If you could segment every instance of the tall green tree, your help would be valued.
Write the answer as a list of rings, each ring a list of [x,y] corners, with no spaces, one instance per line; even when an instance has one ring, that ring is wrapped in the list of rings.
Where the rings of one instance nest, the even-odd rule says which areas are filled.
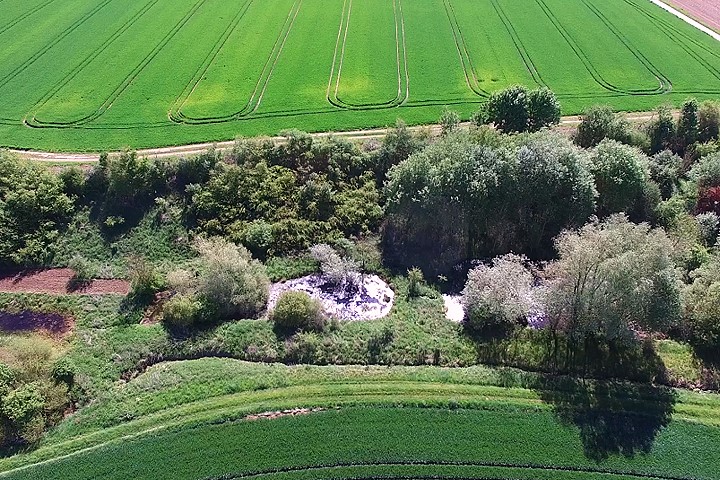
[[[44,168],[25,162],[8,153],[0,151],[0,266],[24,266],[43,265],[51,261],[55,241],[69,221],[74,209],[74,203],[64,191],[64,185],[61,179]]]
[[[641,220],[643,201],[645,193],[648,189],[649,174],[647,157],[637,149],[624,145],[612,140],[603,140],[592,152],[590,158],[590,168],[595,180],[598,196],[597,212],[602,217],[615,213],[625,212],[633,218]]]
[[[678,147],[679,151],[685,152],[687,148],[694,144],[698,140],[699,130],[699,106],[697,100],[693,99],[688,99],[683,103],[677,127]]]

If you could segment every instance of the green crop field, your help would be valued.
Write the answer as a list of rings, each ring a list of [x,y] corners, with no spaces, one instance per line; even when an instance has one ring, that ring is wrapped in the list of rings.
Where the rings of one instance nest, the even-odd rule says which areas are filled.
[[[558,94],[566,114],[577,113],[588,105],[601,102],[623,110],[647,110],[665,102],[677,103],[690,95],[703,98],[720,97],[720,43],[645,0],[237,0],[0,0],[0,146],[71,150],[156,146],[231,139],[239,135],[271,134],[294,127],[310,131],[350,129],[390,125],[399,117],[410,123],[434,122],[446,105],[467,117],[491,92],[515,83],[548,86]]]
[[[255,364],[233,360],[209,358],[155,365],[134,380],[116,385],[97,401],[64,421],[33,451],[0,460],[0,479],[93,479],[182,480],[255,478],[259,480],[364,479],[544,479],[548,480],[581,479],[718,479],[717,460],[720,456],[720,396],[626,383],[604,384],[566,379],[545,385],[542,376],[517,370],[482,367],[444,369],[429,367],[331,367]],[[247,414],[296,407],[319,407],[323,410],[303,415],[248,421]]]

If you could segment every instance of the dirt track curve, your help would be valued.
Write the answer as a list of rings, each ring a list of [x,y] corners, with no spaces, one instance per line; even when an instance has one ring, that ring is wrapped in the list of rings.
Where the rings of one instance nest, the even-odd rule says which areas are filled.
[[[139,156],[151,158],[167,158],[196,155],[204,152],[213,147],[220,150],[228,150],[234,146],[235,141],[193,144],[189,145],[136,150]],[[99,160],[99,153],[62,153],[35,151],[10,150],[20,156],[29,160],[45,162],[91,163]],[[360,130],[341,132],[327,132],[310,134],[317,138],[333,136],[362,141],[363,140],[381,139],[387,134],[388,128],[379,128],[377,129]],[[653,113],[649,112],[630,113],[626,117],[631,121],[638,122],[647,121],[653,118]],[[560,128],[576,125],[580,122],[579,116],[567,116],[562,118]],[[425,125],[421,126],[408,127],[413,131],[421,131],[429,128],[431,133],[439,134],[441,128],[440,125]],[[283,137],[278,136],[269,138],[276,142],[285,141]],[[467,127],[470,123],[464,123]]]

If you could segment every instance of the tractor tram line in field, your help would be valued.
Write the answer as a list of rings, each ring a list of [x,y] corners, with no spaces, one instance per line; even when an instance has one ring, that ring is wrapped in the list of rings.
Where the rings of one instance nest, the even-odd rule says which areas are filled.
[[[109,4],[115,0],[104,0],[85,14],[79,18],[69,27],[63,31],[30,57],[4,76],[0,78],[0,88],[15,78],[29,67],[69,35],[75,31],[91,18],[97,14]]]
[[[692,48],[690,44],[702,50],[707,54],[720,60],[720,54],[716,51],[710,49],[698,42],[679,30],[669,22],[658,17],[649,12],[632,0],[623,0],[637,11],[648,18],[653,23],[672,41],[681,48],[699,64],[703,67],[720,82],[720,68],[712,65]],[[701,93],[716,94],[720,94],[720,88],[718,89],[708,89],[696,90],[688,89],[678,90],[678,93],[691,94]]]
[[[160,41],[151,51],[122,81],[116,88],[102,103],[98,109],[88,115],[73,120],[56,122],[39,120],[36,112],[25,122],[32,126],[57,125],[69,125],[76,126],[85,124],[98,118],[102,115],[133,81],[153,59],[172,39],[208,0],[197,0],[190,9],[180,20]],[[152,4],[139,16],[142,16],[159,0],[153,0]],[[71,78],[65,85],[70,82]],[[120,37],[119,34],[116,39]]]
[[[661,85],[656,93],[669,93],[672,89],[672,82],[627,38],[618,27],[611,22],[605,15],[588,0],[581,0],[584,5],[603,23],[640,63],[644,65],[646,69],[654,75]]]
[[[22,21],[38,12],[56,1],[57,0],[45,0],[44,2],[32,8],[26,12],[17,17],[0,28],[0,34],[1,34],[12,28]]]
[[[43,147],[32,143],[33,131],[44,130],[41,143],[62,138],[70,148],[85,130],[102,139],[102,132],[118,132],[104,149],[130,144],[140,147],[226,139],[241,134],[275,133],[291,126],[313,131],[355,129],[387,125],[399,116],[412,123],[433,123],[442,105],[457,107],[465,117],[495,90],[517,83],[551,88],[563,102],[565,113],[576,113],[596,102],[607,102],[616,109],[649,110],[661,102],[695,94],[702,99],[720,95],[720,50],[701,32],[654,5],[641,5],[635,0],[577,0],[572,10],[558,0],[416,0],[410,6],[400,0],[270,0],[261,4],[252,0],[230,4],[209,0],[181,0],[166,11],[167,0],[152,0],[120,10],[129,0],[75,0],[58,14],[60,23],[50,29],[44,45],[34,36],[31,44],[6,51],[6,70],[0,70],[0,135],[19,139],[11,148]],[[54,0],[35,0],[24,11],[11,0],[0,0],[14,9],[13,18],[0,26],[0,34],[19,28],[22,21],[51,10]],[[184,46],[194,49],[172,79],[162,77]],[[117,19],[107,34],[85,44],[80,41],[84,33],[102,32],[102,22]],[[302,72],[303,63],[295,60],[304,48],[312,48],[312,72]],[[322,10],[325,20],[321,25],[312,19]],[[331,27],[327,20],[339,17],[339,26]],[[320,67],[327,68],[321,88]],[[128,41],[139,48],[123,48]],[[435,33],[436,41],[425,40]]]
[[[458,52],[463,68],[468,87],[477,95],[484,98],[489,97],[490,93],[480,87],[477,71],[475,67],[461,28],[458,21],[456,13],[451,0],[443,0],[447,16],[450,23]]]
[[[240,119],[251,115],[257,111],[259,107],[273,73],[302,6],[302,0],[294,0],[269,54],[265,59],[262,69],[249,98],[242,108],[227,115],[213,116],[195,116],[184,113],[183,108],[198,89],[202,81],[212,67],[227,41],[236,29],[238,25],[253,2],[250,0],[237,19],[237,21],[227,33],[227,37],[221,38],[219,46],[199,73],[196,78],[191,81],[192,86],[187,93],[175,100],[178,107],[172,110],[169,117],[174,122],[192,124],[215,123],[222,123]]]
[[[193,76],[186,85],[184,90],[176,100],[168,115],[173,122],[180,123],[192,123],[192,118],[182,115],[182,108],[196,89],[210,67],[216,60],[220,52],[227,42],[230,37],[237,28],[239,23],[245,16],[254,0],[248,0],[241,4],[237,12],[225,30],[215,43],[203,62],[198,68]]]
[[[667,91],[662,82],[658,79],[659,85],[652,89],[640,89],[624,88],[607,81],[602,74],[593,64],[587,54],[573,38],[551,10],[545,1],[541,0],[535,0],[556,29],[565,40],[569,47],[583,64],[588,72],[601,87],[613,92],[631,95],[652,95],[660,93],[664,93]]]
[[[346,60],[346,54],[348,43],[348,34],[351,24],[353,0],[346,0],[343,5],[343,9],[330,75],[326,97],[327,101],[335,107],[347,110],[367,110],[393,108],[405,104],[408,100],[410,92],[409,87],[409,78],[404,17],[401,0],[392,0],[393,21],[394,25],[395,61],[397,80],[397,89],[394,98],[385,101],[373,102],[362,102],[346,101],[341,98],[342,75]]]
[[[62,122],[47,122],[41,121],[36,118],[37,112],[59,92],[64,87],[74,79],[96,58],[108,48],[130,28],[152,8],[152,7],[161,0],[149,0],[146,4],[97,48],[86,57],[77,65],[73,69],[69,74],[62,79],[45,94],[36,104],[23,121],[27,126],[43,128],[44,127],[57,126],[59,127],[72,125],[72,123]]]

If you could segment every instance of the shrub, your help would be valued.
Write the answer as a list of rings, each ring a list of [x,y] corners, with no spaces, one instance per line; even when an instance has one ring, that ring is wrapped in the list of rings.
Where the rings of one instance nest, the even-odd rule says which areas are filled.
[[[85,189],[86,175],[79,167],[71,167],[63,170],[59,175],[63,185],[63,192],[70,198],[75,200],[76,202],[83,197]]]
[[[696,215],[696,219],[699,227],[699,234],[704,245],[712,247],[717,241],[720,230],[720,220],[719,213],[715,211],[707,211],[707,212]],[[718,202],[715,206],[718,211],[720,211],[720,188],[718,188]]]
[[[507,133],[514,132],[523,132],[527,130],[529,113],[528,108],[528,92],[526,88],[522,86],[512,86],[506,89],[492,93],[487,102],[487,119],[494,124],[500,130]]]
[[[265,258],[269,249],[273,242],[273,236],[272,225],[271,225],[263,220],[258,220],[250,223],[245,232],[244,242],[248,249],[256,256],[260,258]]]
[[[695,182],[699,190],[720,186],[720,153],[719,153],[701,158],[699,162],[691,169],[688,175],[690,179]]]
[[[604,140],[592,151],[590,169],[595,178],[595,184],[599,195],[597,209],[599,216],[605,216],[615,213],[626,212],[634,218],[638,219],[648,181],[647,158],[638,150],[611,140]]]
[[[0,397],[8,393],[12,388],[16,380],[18,375],[15,370],[5,363],[0,363]]]
[[[310,248],[310,256],[320,264],[320,269],[324,278],[338,289],[351,289],[357,287],[360,281],[360,274],[358,270],[358,265],[352,259],[342,256],[330,246],[326,244],[319,244]]]
[[[93,269],[89,261],[81,255],[74,255],[68,263],[68,267],[73,271],[73,275],[70,281],[70,286],[74,289],[90,283],[94,277]]]
[[[191,294],[176,294],[164,304],[162,314],[163,323],[170,328],[186,329],[192,326],[198,319],[202,309],[202,304]]]
[[[322,307],[319,301],[310,297],[307,293],[299,291],[288,291],[281,294],[273,310],[270,315],[270,319],[278,329],[286,331],[307,330],[321,330],[324,328],[325,318],[322,311]]]
[[[413,269],[409,269],[407,273],[408,277],[408,297],[415,298],[421,296],[422,292],[422,288],[424,284],[424,279],[422,271],[416,267],[411,268]]]
[[[528,106],[528,130],[532,132],[541,130],[543,128],[559,124],[561,116],[561,106],[556,96],[552,91],[545,87],[542,87],[529,91],[527,96]]]
[[[697,207],[697,211],[701,213],[712,213],[720,216],[720,186],[713,187],[702,189],[699,193]]]
[[[77,369],[76,366],[72,360],[65,355],[54,362],[51,368],[51,377],[57,382],[62,382],[70,386],[74,381]]]
[[[676,187],[679,183],[683,161],[679,156],[668,150],[665,150],[651,157],[648,162],[650,178],[658,185],[663,199],[669,199],[673,194]]]
[[[688,147],[695,143],[698,139],[699,131],[698,104],[695,99],[688,99],[683,104],[681,110],[680,118],[678,119],[677,130],[678,143],[677,147],[680,152],[685,152]]]
[[[512,86],[507,89],[491,93],[485,108],[479,112],[476,121],[485,120],[494,123],[497,128],[505,133],[516,132],[537,131],[545,127],[559,123],[560,119],[560,105],[554,93],[550,90],[544,87],[528,91],[524,86]]]
[[[460,117],[458,113],[447,108],[445,108],[440,118],[440,123],[441,127],[442,135],[446,135],[458,129],[460,122]]]
[[[704,355],[710,354],[715,356],[712,360],[716,361],[720,360],[720,324],[718,320],[720,316],[720,258],[716,255],[712,260],[692,273],[693,282],[684,290],[685,308],[685,323],[692,344],[698,351]]]
[[[523,257],[511,254],[494,258],[490,265],[480,265],[472,269],[468,274],[468,278],[462,294],[462,301],[465,312],[465,327],[473,331],[483,333],[501,333],[511,329],[520,322],[527,318],[531,304],[530,300],[533,283],[533,276],[525,266],[527,260]]]
[[[164,287],[164,282],[152,263],[141,257],[131,257],[128,262],[129,275],[131,282],[131,292],[130,296],[140,302],[149,302],[155,294]]]
[[[566,231],[555,240],[559,258],[546,268],[549,278],[546,301],[550,328],[564,330],[573,341],[590,341],[603,339],[615,345],[631,345],[636,339],[635,330],[640,329],[647,332],[664,331],[676,323],[680,316],[680,289],[673,259],[673,244],[663,229],[652,229],[646,224],[633,224],[624,215],[613,215],[603,222],[591,222],[579,231]]]
[[[581,117],[581,122],[574,137],[574,142],[579,146],[585,148],[590,148],[595,146],[605,139],[615,140],[622,143],[629,144],[632,142],[632,136],[630,132],[630,124],[620,115],[616,115],[609,106],[593,106],[586,110]]]
[[[660,106],[657,111],[657,117],[648,126],[648,134],[650,141],[649,149],[651,155],[669,149],[675,151],[676,147],[675,143],[676,133],[675,123],[671,112],[671,108],[667,106]]]
[[[55,243],[62,230],[68,223],[74,210],[73,202],[63,190],[64,187],[59,177],[51,173],[47,169],[25,162],[6,152],[0,150],[0,266],[31,266],[44,265],[50,262],[55,248]]]
[[[200,271],[197,281],[197,294],[207,314],[216,316],[221,320],[241,318],[253,318],[266,307],[269,291],[269,280],[264,265],[258,261],[253,259],[247,249],[218,238],[200,239],[194,245],[200,256]]]

